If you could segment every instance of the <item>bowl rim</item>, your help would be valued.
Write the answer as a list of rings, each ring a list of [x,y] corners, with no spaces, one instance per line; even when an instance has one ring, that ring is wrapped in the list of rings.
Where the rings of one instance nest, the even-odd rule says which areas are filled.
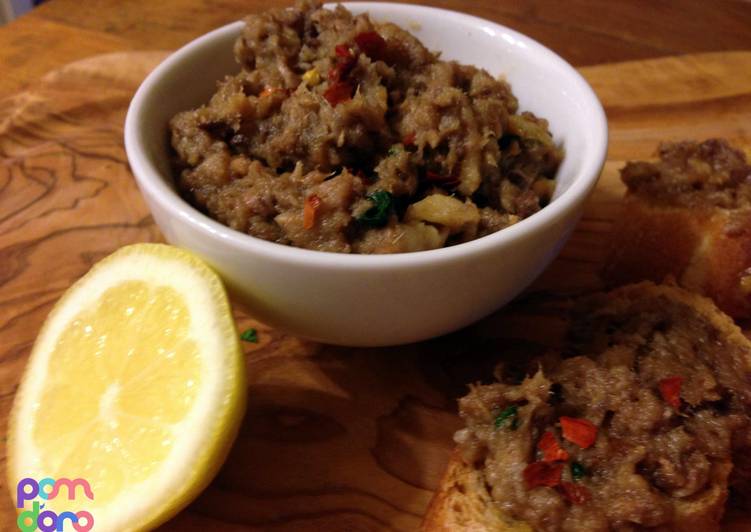
[[[170,187],[147,153],[139,127],[146,122],[142,115],[144,103],[163,77],[180,68],[196,50],[208,43],[232,33],[238,33],[244,25],[243,21],[232,22],[209,32],[189,42],[171,54],[149,73],[137,90],[127,111],[124,132],[126,153],[135,178],[145,195],[157,202],[173,217],[214,239],[218,239],[237,249],[254,254],[264,255],[277,260],[315,266],[344,269],[366,266],[371,269],[409,268],[467,259],[523,238],[529,233],[551,226],[564,217],[577,202],[586,198],[597,182],[604,163],[608,144],[608,130],[605,112],[593,89],[576,69],[552,50],[522,33],[492,21],[464,13],[435,7],[389,2],[342,2],[343,6],[362,12],[377,8],[409,13],[419,20],[420,16],[429,13],[462,21],[475,27],[498,33],[521,43],[534,54],[540,54],[566,72],[578,90],[591,105],[594,146],[582,159],[579,171],[566,191],[539,211],[513,225],[488,235],[466,242],[447,247],[421,251],[385,254],[352,254],[305,249],[268,241],[233,229],[209,217],[191,205]],[[333,7],[338,3],[326,3],[325,7]]]

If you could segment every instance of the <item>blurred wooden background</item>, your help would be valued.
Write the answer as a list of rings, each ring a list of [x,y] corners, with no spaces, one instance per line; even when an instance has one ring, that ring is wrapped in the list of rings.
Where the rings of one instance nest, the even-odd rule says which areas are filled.
[[[525,33],[552,48],[575,66],[698,52],[747,49],[751,33],[751,3],[743,0],[454,0],[404,0],[410,2],[458,10],[499,22]],[[0,94],[8,94],[50,70],[68,62],[100,53],[130,50],[174,49],[205,32],[250,13],[276,5],[291,4],[290,0],[50,0],[0,31],[0,64],[4,67],[0,82]]]

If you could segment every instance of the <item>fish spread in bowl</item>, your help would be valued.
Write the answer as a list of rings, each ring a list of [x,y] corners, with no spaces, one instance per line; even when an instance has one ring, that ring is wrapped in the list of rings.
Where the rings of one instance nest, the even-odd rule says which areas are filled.
[[[393,253],[433,249],[471,240],[496,232],[538,211],[550,201],[563,151],[553,140],[545,120],[520,109],[509,84],[476,67],[442,60],[406,30],[390,23],[375,23],[365,14],[354,16],[341,5],[332,10],[307,0],[286,9],[279,8],[248,17],[234,50],[242,71],[221,81],[208,104],[176,114],[169,123],[178,190],[195,206],[231,228],[269,241],[308,249],[348,253]]]

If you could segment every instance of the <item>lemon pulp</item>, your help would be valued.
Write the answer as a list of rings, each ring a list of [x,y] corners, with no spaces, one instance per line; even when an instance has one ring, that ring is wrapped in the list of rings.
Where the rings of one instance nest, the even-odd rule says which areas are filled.
[[[94,516],[96,530],[134,530],[160,523],[181,508],[206,485],[220,465],[239,426],[244,404],[244,366],[226,296],[218,278],[207,266],[187,252],[166,245],[143,244],[126,247],[101,262],[70,289],[52,311],[37,341],[12,410],[9,443],[9,471],[12,492],[19,478],[86,479],[95,497],[90,502],[80,489],[72,501],[64,494],[46,502],[55,512],[87,510]]]
[[[174,425],[184,418],[196,399],[195,391],[200,384],[201,362],[196,344],[189,336],[190,315],[183,298],[171,287],[149,287],[145,282],[127,281],[106,290],[95,307],[81,312],[61,336],[49,361],[53,371],[41,398],[39,408],[44,414],[44,422],[34,425],[34,441],[46,462],[43,467],[55,478],[87,478],[98,503],[106,503],[128,483],[140,482],[149,477],[168,454],[176,436]]]

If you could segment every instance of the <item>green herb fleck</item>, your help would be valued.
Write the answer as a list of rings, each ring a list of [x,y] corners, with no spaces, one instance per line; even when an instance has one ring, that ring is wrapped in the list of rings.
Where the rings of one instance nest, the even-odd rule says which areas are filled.
[[[398,146],[397,145],[393,145],[395,146],[390,147],[388,151],[388,155],[390,156],[394,156],[398,154],[400,150]]]
[[[518,407],[515,405],[513,405],[508,407],[502,411],[496,417],[494,423],[495,428],[498,429],[504,426],[508,422],[510,422],[510,429],[515,430],[518,426],[518,421],[517,417],[518,411]]]
[[[386,224],[392,207],[392,195],[386,191],[380,190],[366,196],[374,205],[358,218],[359,222],[365,225],[373,227],[380,227]]]
[[[244,341],[254,343],[258,343],[258,339],[257,330],[254,328],[250,328],[241,333],[240,338]]]
[[[587,475],[587,471],[585,467],[581,463],[577,462],[571,462],[571,473],[574,480],[580,480]]]

